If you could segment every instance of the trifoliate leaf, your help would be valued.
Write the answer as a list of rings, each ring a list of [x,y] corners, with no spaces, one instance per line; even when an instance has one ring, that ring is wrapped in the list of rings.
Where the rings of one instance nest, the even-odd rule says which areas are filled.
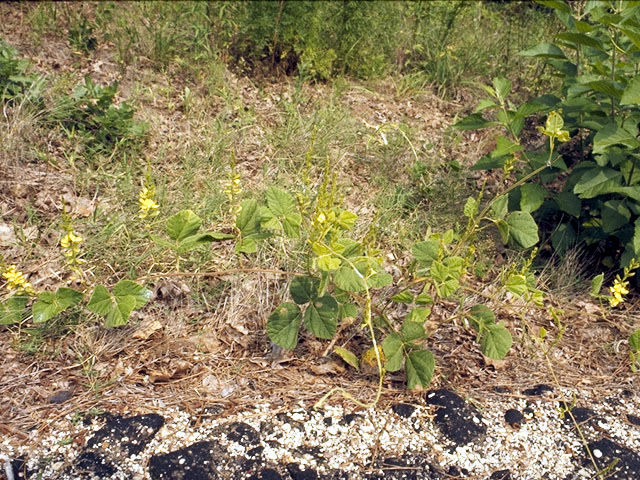
[[[337,328],[337,319],[339,311],[339,306],[335,299],[329,295],[314,299],[309,305],[305,311],[304,316],[305,324],[306,328],[318,338],[329,339],[335,335]]]
[[[405,367],[407,378],[407,387],[411,390],[427,388],[431,382],[435,368],[435,359],[432,353],[427,350],[418,350],[410,353],[407,357]]]
[[[267,323],[267,334],[271,341],[283,348],[292,350],[296,347],[299,329],[302,318],[300,309],[296,304],[289,302],[284,302],[279,305],[272,313],[269,317]]]

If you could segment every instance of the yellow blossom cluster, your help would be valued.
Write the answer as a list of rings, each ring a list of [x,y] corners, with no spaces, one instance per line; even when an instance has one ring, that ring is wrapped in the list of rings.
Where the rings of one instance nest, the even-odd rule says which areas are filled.
[[[139,205],[139,213],[138,215],[140,219],[145,219],[157,215],[159,206],[157,202],[154,199],[154,192],[153,188],[145,187],[140,191],[138,199]]]
[[[80,235],[73,231],[68,231],[62,238],[60,242],[63,251],[63,255],[69,258],[73,258],[79,255],[80,251],[80,243],[84,240]]]
[[[624,302],[624,296],[629,294],[628,285],[629,287],[629,281],[623,280],[617,275],[613,284],[610,288],[611,296],[609,299],[609,303],[611,307],[615,307],[620,304]]]
[[[226,195],[230,205],[230,213],[237,215],[240,211],[240,206],[238,202],[238,198],[242,192],[241,181],[241,177],[239,173],[232,169],[229,174],[229,179],[223,184],[223,190]]]
[[[35,294],[34,290],[31,284],[27,282],[26,278],[22,272],[18,270],[16,265],[10,265],[3,270],[2,277],[7,281],[6,287],[8,291],[14,291],[18,293],[22,293]]]

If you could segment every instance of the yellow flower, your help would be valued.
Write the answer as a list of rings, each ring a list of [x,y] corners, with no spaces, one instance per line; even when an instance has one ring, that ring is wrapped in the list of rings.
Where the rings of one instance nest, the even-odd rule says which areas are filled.
[[[6,289],[10,291],[25,292],[31,294],[35,293],[31,284],[27,282],[25,277],[23,273],[17,269],[16,265],[12,265],[7,267],[1,276],[7,281]]]
[[[613,284],[610,288],[611,296],[609,299],[609,303],[611,307],[615,307],[620,304],[624,302],[624,296],[629,294],[628,286],[629,282],[621,279],[618,275]]]
[[[144,219],[148,217],[156,215],[158,212],[159,205],[153,198],[154,193],[153,190],[147,187],[145,187],[140,191],[138,200],[139,202],[139,218]]]

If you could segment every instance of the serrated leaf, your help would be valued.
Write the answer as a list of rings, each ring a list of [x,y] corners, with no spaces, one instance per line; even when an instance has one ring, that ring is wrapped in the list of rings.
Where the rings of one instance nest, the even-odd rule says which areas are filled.
[[[291,350],[295,348],[297,344],[298,333],[302,319],[300,309],[296,304],[289,302],[284,302],[279,305],[272,313],[269,317],[267,323],[267,334],[271,341],[283,348]]]
[[[585,172],[574,186],[573,192],[583,199],[590,199],[602,194],[613,193],[620,187],[622,175],[619,171],[609,168],[605,168],[593,167]]]
[[[351,303],[341,303],[340,306],[339,317],[340,319],[351,318],[356,318],[359,312],[357,306]]]
[[[367,283],[370,288],[379,288],[393,284],[393,276],[385,272],[380,272],[372,275],[367,278]]]
[[[470,311],[468,317],[469,322],[474,329],[479,333],[490,325],[495,324],[495,316],[494,312],[485,305],[479,304],[473,306]]]
[[[350,351],[342,347],[338,346],[334,348],[334,352],[339,356],[349,365],[353,367],[357,370],[359,370],[359,362],[357,356]]]
[[[507,354],[512,346],[513,340],[510,333],[503,324],[494,324],[489,326],[482,335],[480,340],[482,353],[487,357],[497,360],[502,360]]]
[[[358,218],[356,214],[347,210],[344,210],[340,212],[336,221],[339,226],[344,229],[347,230],[351,229],[354,226],[357,219]]]
[[[257,252],[257,241],[253,238],[243,238],[236,242],[234,249],[236,254],[242,253],[251,254]]]
[[[424,327],[419,323],[414,321],[406,320],[403,324],[401,328],[401,338],[404,343],[408,343],[413,342],[417,340],[421,340],[426,338],[426,333]]]
[[[520,188],[521,196],[520,207],[522,211],[532,213],[542,206],[546,195],[546,190],[541,186],[537,184],[525,184]]]
[[[638,148],[640,146],[640,142],[636,139],[636,132],[631,131],[627,128],[623,128],[614,123],[610,123],[598,130],[593,140],[594,144],[593,149],[594,154],[604,154],[608,148],[617,145],[621,145],[630,149]]]
[[[295,303],[301,305],[309,302],[318,296],[319,279],[307,276],[303,276],[301,277],[295,277],[291,283],[289,289],[291,296]]]
[[[507,215],[508,209],[508,195],[502,195],[494,199],[491,205],[491,212],[494,219],[499,220],[503,219]]]
[[[0,303],[0,325],[10,325],[19,323],[22,321],[28,301],[29,297],[25,295],[13,295],[7,299],[4,303]]]
[[[113,287],[113,295],[117,298],[127,296],[132,296],[135,300],[135,308],[140,308],[146,304],[151,297],[152,292],[135,282],[128,280],[121,280]]]
[[[590,295],[593,296],[599,296],[600,294],[604,279],[604,273],[601,273],[593,278],[591,282],[591,286]]]
[[[474,113],[477,113],[489,108],[494,108],[498,106],[493,100],[489,99],[481,99],[478,103],[478,104],[474,110]]]
[[[413,245],[412,250],[413,255],[415,259],[419,262],[421,266],[426,267],[430,267],[433,261],[437,259],[439,254],[439,242],[431,240],[426,240],[428,241],[419,242]]]
[[[410,311],[406,318],[408,322],[409,321],[413,322],[424,323],[428,317],[431,312],[431,308],[415,308]]]
[[[517,244],[523,248],[528,248],[533,246],[538,243],[539,239],[538,232],[538,227],[533,218],[529,213],[521,211],[516,211],[509,214],[506,219],[506,222],[509,226],[509,238],[512,238]]]
[[[91,311],[105,317],[105,325],[109,328],[120,326],[126,324],[131,313],[136,306],[136,298],[131,295],[115,297],[111,295],[107,289],[101,285],[97,285],[86,307]]]
[[[269,187],[266,192],[266,196],[267,206],[276,217],[285,217],[297,211],[296,202],[293,196],[275,187]]]
[[[505,283],[505,288],[510,292],[515,295],[522,297],[528,290],[526,275],[511,273]]]
[[[346,265],[339,268],[334,275],[334,283],[341,289],[348,292],[360,292],[366,289],[365,281],[360,273],[355,271],[351,266]]]
[[[403,364],[403,343],[400,335],[394,332],[386,337],[382,344],[385,358],[385,369],[390,372],[394,372],[400,370]]]
[[[81,292],[68,288],[60,287],[56,293],[50,292],[43,292],[38,295],[38,299],[32,306],[33,323],[43,323],[54,317],[68,308],[79,303],[83,296]]]
[[[172,240],[176,241],[180,241],[187,237],[195,234],[199,229],[202,223],[202,219],[191,210],[182,210],[168,219],[166,229],[167,233]]]
[[[435,286],[436,290],[441,298],[447,298],[454,294],[460,287],[458,279],[453,278],[445,281],[441,283],[436,283]]]
[[[226,234],[218,234],[214,235],[207,233],[198,234],[196,233],[185,238],[179,241],[177,248],[180,253],[183,253],[193,249],[199,246],[208,244],[216,240],[235,238],[235,236]],[[220,236],[224,236],[221,238],[215,238]]]
[[[470,218],[474,217],[478,210],[478,203],[476,199],[472,197],[467,198],[467,199],[463,208],[463,215],[468,218]]]
[[[499,100],[504,101],[510,93],[512,84],[509,80],[504,77],[497,77],[493,79],[493,85],[495,89],[497,96]]]
[[[556,195],[554,199],[558,205],[561,210],[576,218],[580,217],[581,209],[581,200],[573,193],[568,191],[564,191]]]
[[[305,310],[304,316],[306,328],[318,338],[329,339],[335,335],[337,328],[337,321],[339,310],[339,306],[336,300],[330,294],[319,298],[314,299]]]
[[[407,376],[407,385],[408,389],[413,390],[418,388],[423,389],[428,387],[432,379],[435,368],[435,359],[432,353],[427,350],[419,350],[410,353],[407,357],[405,365],[405,368]]]
[[[409,304],[414,302],[414,294],[407,290],[400,292],[392,297],[391,300],[397,303]]]
[[[502,157],[511,155],[524,149],[525,148],[521,145],[512,141],[508,138],[503,136],[499,136],[496,141],[496,146],[494,150],[489,155],[494,158]]]
[[[584,34],[585,33],[567,32],[562,32],[564,33],[557,34],[556,37],[562,40],[572,43],[586,46],[600,50],[604,51],[603,44],[597,39]]]
[[[242,235],[246,237],[259,232],[260,228],[261,218],[258,205],[256,201],[252,199],[244,200],[241,204],[241,209],[236,219],[236,226],[242,233]]]

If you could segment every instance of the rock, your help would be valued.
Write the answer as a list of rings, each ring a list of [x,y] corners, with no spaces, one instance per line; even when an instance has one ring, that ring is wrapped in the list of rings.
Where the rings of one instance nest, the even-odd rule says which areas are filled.
[[[600,470],[604,469],[616,462],[615,465],[607,475],[607,480],[637,480],[640,476],[640,455],[633,451],[606,438],[603,438],[599,440],[588,444],[589,449],[597,465]],[[590,457],[586,456],[583,463],[593,468]]]
[[[397,403],[392,406],[392,411],[396,414],[402,417],[407,418],[411,417],[411,416],[415,410],[415,407],[411,405],[403,403]]]
[[[550,386],[545,384],[538,384],[532,388],[523,390],[522,392],[524,395],[533,396],[539,396],[543,395],[547,392],[553,392],[553,387]]]
[[[149,465],[149,474],[152,480],[213,480],[221,478],[217,468],[218,464],[218,460],[223,453],[217,443],[212,441],[202,441],[185,448],[161,455],[155,455],[151,457]]]
[[[457,445],[462,445],[470,442],[485,433],[487,428],[482,421],[482,416],[476,408],[466,403],[461,397],[454,393],[444,389],[439,390],[433,390],[427,393],[426,398],[427,403],[438,407],[435,413],[435,422],[443,434]]]
[[[260,444],[260,436],[256,429],[245,423],[239,422],[235,422],[229,425],[227,433],[227,438],[232,441],[244,446],[254,446]]]
[[[501,470],[493,472],[489,478],[491,479],[489,480],[511,480],[511,474],[510,470],[506,469],[502,470]]]
[[[514,428],[520,428],[520,427],[524,420],[524,416],[519,410],[513,409],[508,409],[504,415],[505,420],[507,424]]]
[[[294,463],[290,463],[286,465],[287,471],[293,480],[316,480],[319,478],[317,472],[311,468],[301,469],[300,465]]]

